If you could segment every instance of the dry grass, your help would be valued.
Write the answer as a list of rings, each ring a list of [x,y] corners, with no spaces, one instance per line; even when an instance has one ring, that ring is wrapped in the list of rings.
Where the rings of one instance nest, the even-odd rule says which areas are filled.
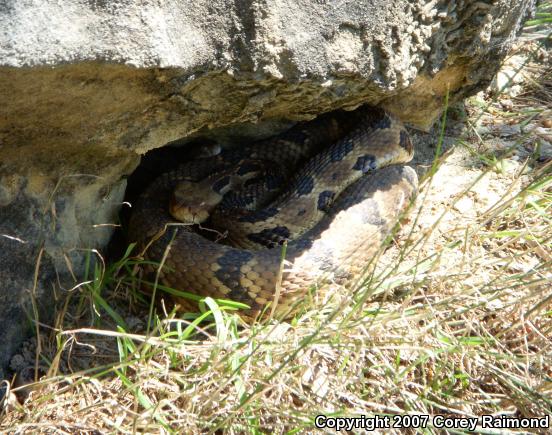
[[[53,331],[43,334],[41,360],[48,373],[38,384],[12,389],[20,399],[31,393],[22,405],[13,394],[1,407],[0,430],[12,433],[188,433],[225,431],[229,433],[290,433],[314,431],[314,418],[320,414],[337,416],[414,415],[478,416],[487,414],[528,417],[552,414],[552,152],[546,148],[551,140],[552,70],[545,62],[534,61],[523,70],[530,72],[521,94],[514,98],[503,95],[494,101],[477,97],[468,102],[464,132],[445,133],[442,145],[456,144],[432,163],[421,158],[417,170],[427,173],[415,205],[391,246],[380,257],[376,268],[354,293],[337,288],[333,299],[318,302],[291,320],[242,328],[237,317],[207,301],[203,322],[169,312],[153,316],[147,325],[148,306],[134,287],[133,258],[126,256],[106,269],[99,263],[88,282],[72,294]],[[426,433],[439,433],[429,420]],[[537,48],[537,55],[550,56],[543,48]],[[385,433],[404,433],[396,428]],[[27,352],[34,356],[32,342]]]

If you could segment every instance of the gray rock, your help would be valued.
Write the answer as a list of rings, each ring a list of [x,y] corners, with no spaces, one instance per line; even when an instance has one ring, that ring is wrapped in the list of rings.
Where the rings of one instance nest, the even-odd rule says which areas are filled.
[[[135,156],[113,150],[98,151],[91,155],[74,153],[72,160],[70,151],[64,154],[56,155],[59,150],[36,146],[22,147],[19,153],[11,154],[0,146],[0,279],[0,364],[4,366],[21,341],[32,331],[33,319],[49,325],[53,318],[52,308],[61,291],[66,291],[74,287],[81,277],[86,256],[91,249],[105,246],[111,236],[127,183],[121,177],[134,169],[137,163]]]
[[[229,135],[269,135],[290,122],[312,118],[321,113],[338,108],[353,108],[364,103],[380,104],[410,124],[426,131],[440,114],[448,91],[451,104],[486,87],[520,28],[522,20],[534,6],[534,0],[499,0],[490,4],[473,0],[275,0],[200,0],[192,2],[66,0],[9,0],[0,2],[0,326],[0,366],[5,368],[11,354],[30,329],[32,318],[48,324],[56,296],[79,283],[87,250],[104,247],[110,236],[116,215],[124,196],[125,177],[136,167],[139,155],[170,142],[185,143],[189,138],[203,134],[224,140]],[[253,131],[255,124],[264,126],[259,134]]]
[[[193,3],[119,0],[108,2],[76,0],[31,0],[24,2],[9,0],[0,9],[0,65],[19,69],[3,68],[3,84],[18,95],[32,94],[35,98],[12,101],[8,111],[31,109],[34,115],[46,111],[51,115],[43,120],[45,125],[58,129],[62,125],[78,139],[101,141],[142,152],[202,129],[267,118],[307,119],[323,111],[368,102],[381,104],[416,126],[427,130],[441,110],[447,89],[454,101],[488,84],[534,1],[502,0],[491,5],[480,1],[334,0],[200,0]],[[82,113],[86,107],[92,112],[86,122],[74,115],[67,119],[66,115]]]

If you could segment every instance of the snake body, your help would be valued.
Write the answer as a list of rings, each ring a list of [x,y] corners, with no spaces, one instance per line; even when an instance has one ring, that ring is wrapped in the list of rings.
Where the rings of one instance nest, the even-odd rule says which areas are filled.
[[[412,159],[413,147],[403,125],[380,108],[363,107],[353,112],[337,112],[320,117],[311,122],[299,124],[284,134],[249,146],[223,151],[217,156],[195,160],[161,176],[148,187],[134,206],[129,226],[129,239],[147,247],[147,259],[163,263],[159,275],[160,283],[170,287],[202,296],[239,301],[251,307],[241,313],[247,319],[255,319],[270,303],[277,314],[288,313],[310,288],[325,280],[346,284],[358,279],[391,230],[401,212],[408,203],[417,186],[416,174],[411,168],[401,165]],[[215,242],[185,227],[167,225],[176,222],[167,209],[180,182],[198,183],[214,173],[227,171],[245,158],[261,160],[265,159],[279,161],[278,171],[292,178],[289,186],[279,197],[262,209],[239,213],[235,216],[226,215],[232,246]],[[256,242],[276,248],[255,250],[251,248]],[[289,241],[282,263],[282,249],[278,248],[285,241]],[[186,299],[178,299],[187,309],[191,303]],[[306,161],[301,170],[293,169],[296,164]],[[217,220],[225,220],[222,212]]]

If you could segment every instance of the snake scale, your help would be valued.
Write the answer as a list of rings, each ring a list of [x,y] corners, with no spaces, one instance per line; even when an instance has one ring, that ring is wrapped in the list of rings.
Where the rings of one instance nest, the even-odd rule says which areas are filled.
[[[218,155],[194,160],[162,175],[149,185],[135,204],[129,224],[129,239],[147,247],[146,258],[158,263],[166,256],[158,278],[163,285],[202,296],[232,300],[247,304],[250,308],[239,313],[247,320],[254,319],[269,306],[277,316],[289,313],[313,286],[329,281],[347,285],[358,279],[391,230],[417,188],[416,173],[404,164],[413,157],[413,146],[403,125],[380,108],[364,106],[354,111],[336,111],[319,117],[313,121],[300,123],[281,135],[235,149],[224,149]],[[243,168],[264,160],[276,168],[276,174],[292,177],[282,194],[262,208],[228,215],[231,246],[212,240],[186,226],[170,224],[178,221],[169,213],[202,205],[203,192],[197,197],[179,193],[179,186],[215,182],[211,188],[222,197],[231,174],[246,172]],[[176,298],[185,309],[194,305],[188,299]],[[251,249],[259,241],[275,249]],[[216,220],[224,221],[225,213],[221,212]],[[279,246],[285,241],[287,246],[284,252]]]

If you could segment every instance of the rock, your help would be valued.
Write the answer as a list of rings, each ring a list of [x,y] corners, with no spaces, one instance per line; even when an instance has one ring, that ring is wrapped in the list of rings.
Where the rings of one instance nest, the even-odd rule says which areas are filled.
[[[500,138],[509,138],[513,136],[518,138],[522,131],[521,126],[518,124],[511,125],[502,123],[503,124],[487,125],[483,125],[477,126],[476,130],[479,135],[483,137]]]
[[[473,186],[472,191],[475,197],[476,201],[480,204],[479,209],[485,208],[488,209],[492,207],[500,201],[501,197],[499,193],[494,190],[489,188],[490,184],[486,182],[488,178],[488,174],[478,183]]]
[[[504,94],[513,97],[519,95],[522,90],[522,85],[526,80],[524,69],[524,67],[529,61],[529,55],[523,55],[519,54],[508,58],[506,62],[503,64],[491,83],[490,88],[495,94]]]
[[[535,126],[531,129],[529,125],[526,130],[529,131],[538,136],[546,141],[552,141],[552,128],[544,128],[539,126]]]
[[[219,140],[235,133],[245,136],[269,135],[294,121],[310,119],[326,111],[369,103],[382,105],[410,124],[426,131],[441,112],[447,92],[451,104],[486,87],[520,28],[523,19],[534,8],[534,0],[503,0],[489,4],[477,1],[367,0],[333,2],[322,0],[199,0],[194,2],[113,0],[107,1],[6,0],[0,4],[0,242],[0,369],[5,368],[13,351],[30,330],[29,318],[49,323],[56,295],[80,283],[87,251],[104,247],[110,237],[124,193],[126,176],[138,165],[139,155],[169,143],[181,144],[203,135]]]
[[[496,136],[502,137],[519,136],[521,133],[521,128],[519,124],[510,125],[506,124],[498,124],[500,125],[493,126],[490,131]]]
[[[539,144],[538,148],[539,158],[542,161],[547,161],[552,160],[552,143],[542,140]]]
[[[148,0],[137,5],[129,0],[98,2],[31,0],[24,2],[12,0],[0,10],[0,65],[4,65],[1,82],[15,95],[31,95],[35,98],[14,98],[5,111],[28,110],[34,115],[45,114],[42,125],[69,133],[87,141],[102,141],[143,152],[202,129],[269,118],[305,119],[327,110],[369,102],[382,104],[418,128],[428,129],[441,111],[447,90],[452,103],[483,88],[492,78],[534,1],[502,0],[493,5],[475,1],[429,2],[408,0],[337,2],[310,0],[251,1],[215,0],[166,4]],[[83,111],[91,115],[83,120]],[[13,127],[24,123],[23,117]]]
[[[121,176],[129,173],[137,166],[137,156],[115,149],[92,148],[90,153],[76,145],[71,149],[56,148],[35,143],[20,147],[17,153],[11,151],[9,147],[0,146],[0,245],[2,249],[0,261],[0,364],[5,365],[12,353],[31,330],[33,318],[48,325],[52,320],[52,310],[58,291],[71,289],[80,281],[87,252],[106,245],[118,220],[117,215],[123,199],[126,182]]]
[[[454,203],[453,208],[461,214],[467,216],[473,214],[474,208],[474,203],[472,199],[466,196],[463,196],[460,198]]]
[[[504,110],[511,111],[513,110],[514,106],[514,104],[512,100],[510,99],[502,99],[504,100],[500,100],[500,104]]]

